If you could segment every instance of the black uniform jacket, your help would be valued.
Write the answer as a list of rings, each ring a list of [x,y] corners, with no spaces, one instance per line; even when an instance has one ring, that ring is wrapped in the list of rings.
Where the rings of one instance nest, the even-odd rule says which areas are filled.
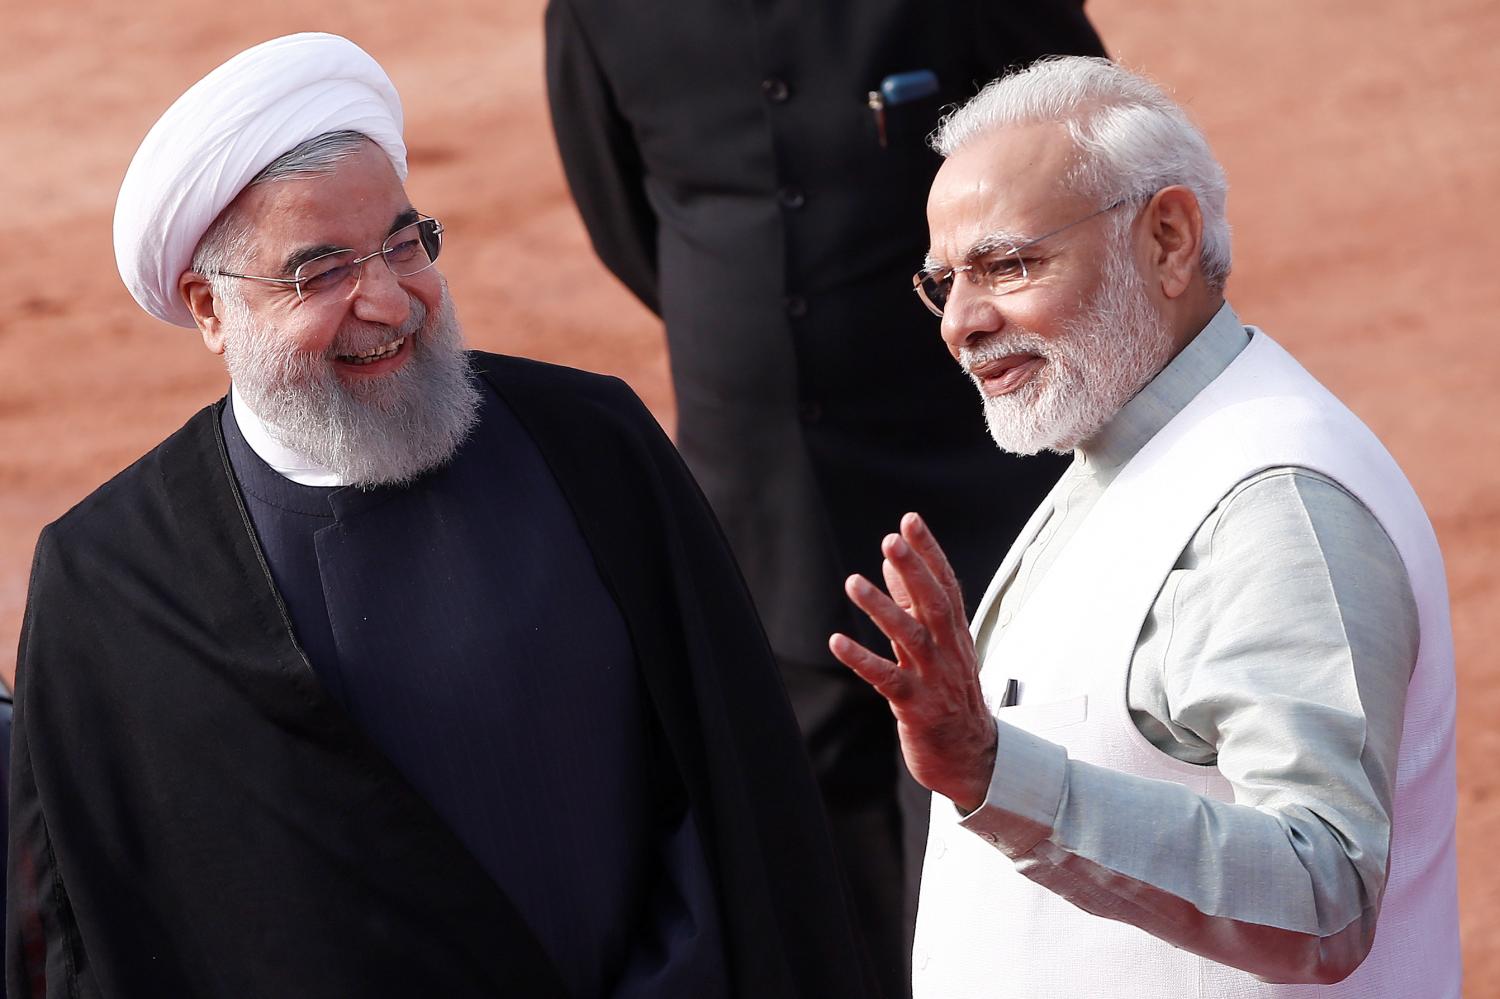
[[[1064,467],[1057,455],[1018,458],[1000,454],[988,437],[974,389],[950,356],[910,283],[929,246],[924,204],[940,159],[925,143],[945,108],[963,101],[1004,70],[1053,53],[1103,54],[1078,0],[551,0],[547,13],[547,66],[552,117],[569,184],[600,259],[665,323],[678,406],[677,443],[727,531],[778,654],[802,662],[825,661],[827,634],[840,629],[879,639],[843,597],[842,582],[851,571],[879,579],[881,539],[908,509],[923,513],[952,560],[972,607],[1017,531]],[[889,75],[929,71],[937,89],[918,98],[868,101]]]
[[[294,637],[251,530],[223,449],[219,402],[195,415],[183,428],[43,531],[38,543],[20,648],[11,804],[7,965],[11,999],[24,996],[549,996],[561,993],[555,972],[512,906],[442,822],[320,686]],[[670,443],[628,389],[616,380],[518,359],[476,354],[473,362],[528,428],[561,487],[625,618],[654,711],[697,817],[719,893],[729,961],[738,996],[865,996],[865,972],[808,767],[766,644],[720,532]]]

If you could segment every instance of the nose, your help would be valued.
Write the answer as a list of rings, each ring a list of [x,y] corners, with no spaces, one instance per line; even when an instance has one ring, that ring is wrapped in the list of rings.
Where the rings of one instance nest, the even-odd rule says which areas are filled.
[[[363,263],[353,298],[352,309],[354,316],[360,320],[396,327],[405,322],[410,314],[410,296],[398,278],[381,259],[370,259]]]
[[[941,334],[951,353],[956,356],[960,348],[999,330],[1004,326],[1004,318],[998,306],[998,299],[959,275],[954,281],[945,306],[940,326]]]

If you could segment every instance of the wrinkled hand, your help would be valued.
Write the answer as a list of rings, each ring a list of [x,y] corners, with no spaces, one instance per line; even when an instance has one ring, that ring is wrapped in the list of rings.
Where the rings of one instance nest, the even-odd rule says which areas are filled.
[[[908,513],[902,520],[899,534],[887,535],[882,544],[884,577],[890,596],[860,575],[849,576],[845,588],[849,597],[890,640],[895,661],[879,656],[843,634],[833,634],[828,645],[834,655],[887,699],[896,718],[903,755],[914,778],[925,787],[948,798],[967,813],[984,802],[995,761],[996,737],[994,722],[982,697],[977,659],[956,577],[936,540],[918,514]]]

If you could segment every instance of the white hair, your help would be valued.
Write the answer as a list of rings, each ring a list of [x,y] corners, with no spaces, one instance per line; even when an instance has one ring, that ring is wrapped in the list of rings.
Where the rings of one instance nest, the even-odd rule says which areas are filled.
[[[1064,124],[1080,155],[1063,181],[1073,190],[1103,203],[1148,198],[1164,186],[1185,186],[1196,196],[1203,221],[1202,273],[1210,289],[1222,292],[1231,268],[1230,232],[1225,213],[1227,181],[1204,136],[1175,102],[1155,83],[1104,58],[1069,56],[1043,59],[1015,74],[991,82],[977,96],[944,117],[931,140],[932,147],[945,158],[992,131],[1010,125],[1054,122]]]

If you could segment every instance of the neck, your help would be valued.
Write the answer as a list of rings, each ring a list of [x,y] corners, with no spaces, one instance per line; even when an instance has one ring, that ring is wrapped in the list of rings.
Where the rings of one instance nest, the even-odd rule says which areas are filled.
[[[1173,342],[1172,354],[1173,358],[1205,328],[1226,302],[1221,293],[1202,288],[1196,292],[1184,295],[1167,303],[1163,311]]]

